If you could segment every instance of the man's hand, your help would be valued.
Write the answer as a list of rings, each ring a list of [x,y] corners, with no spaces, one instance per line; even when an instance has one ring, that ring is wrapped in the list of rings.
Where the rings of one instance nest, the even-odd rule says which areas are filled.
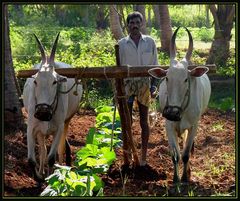
[[[151,98],[156,98],[158,94],[158,91],[156,86],[151,86],[150,90]]]

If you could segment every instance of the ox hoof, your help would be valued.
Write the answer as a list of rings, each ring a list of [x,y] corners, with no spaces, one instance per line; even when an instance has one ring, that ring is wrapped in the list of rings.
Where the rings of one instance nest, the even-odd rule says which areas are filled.
[[[32,169],[33,175],[34,180],[38,182],[39,183],[45,182],[44,181],[44,176],[40,175],[38,171],[36,169],[36,162],[34,160],[30,159],[28,159],[28,163],[31,169]]]
[[[182,177],[181,180],[182,183],[189,183],[190,181],[191,180],[187,177]]]
[[[34,170],[35,170],[36,164],[36,163],[33,159],[29,158],[28,161],[28,163],[31,169]]]
[[[45,177],[37,172],[36,173],[34,176],[35,181],[37,181],[39,183],[43,183],[45,181]]]

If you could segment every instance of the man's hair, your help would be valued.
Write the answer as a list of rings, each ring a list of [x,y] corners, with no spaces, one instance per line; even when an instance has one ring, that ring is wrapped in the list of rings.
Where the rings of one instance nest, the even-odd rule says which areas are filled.
[[[136,11],[135,11],[131,13],[127,16],[127,24],[129,24],[129,21],[132,19],[136,18],[140,18],[141,22],[143,21],[143,16],[140,12]]]

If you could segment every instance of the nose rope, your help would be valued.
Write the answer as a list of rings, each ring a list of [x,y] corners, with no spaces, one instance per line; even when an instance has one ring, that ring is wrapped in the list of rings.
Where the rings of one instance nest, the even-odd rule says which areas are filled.
[[[58,102],[58,97],[57,99],[58,95],[58,89],[57,89],[56,90],[56,94],[55,94],[53,102],[52,101],[51,105],[46,104],[44,103],[36,104],[35,107],[35,111],[38,107],[39,106],[47,106],[50,111],[49,110],[50,114],[50,115],[47,121],[51,121],[50,120],[52,119],[52,117],[54,114],[57,108]],[[39,119],[39,120],[42,120],[41,117],[40,119],[38,118],[40,117],[35,116],[35,117]],[[58,88],[59,87],[59,83],[57,87]],[[51,110],[53,111],[51,114]],[[54,105],[54,103],[55,104],[55,108]],[[45,121],[47,120],[43,120],[43,121]],[[56,105],[55,103],[56,102]]]
[[[53,111],[51,117],[52,119],[52,117],[55,113],[57,109],[58,103],[58,97],[59,93],[66,94],[70,92],[76,84],[76,91],[74,91],[74,95],[78,96],[76,95],[78,95],[77,92],[78,85],[81,84],[81,79],[80,82],[78,78],[81,77],[84,72],[86,68],[84,68],[84,69],[81,74],[80,76],[79,74],[75,77],[75,81],[74,84],[70,87],[71,88],[65,91],[60,90],[60,86],[62,86],[58,83],[57,82],[57,87],[54,99],[51,105],[49,105],[50,109],[51,110]],[[42,105],[48,105],[46,104],[36,104],[35,108]],[[54,105],[54,103],[55,104],[55,108]],[[55,103],[56,102],[56,105]]]

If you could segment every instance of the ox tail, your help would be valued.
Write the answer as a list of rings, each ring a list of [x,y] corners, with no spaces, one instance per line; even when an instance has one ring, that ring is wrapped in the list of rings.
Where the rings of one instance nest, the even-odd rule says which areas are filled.
[[[61,32],[58,33],[52,48],[50,56],[50,64],[54,65],[55,54],[57,46],[58,41],[60,33]]]
[[[38,44],[39,49],[41,53],[41,55],[42,59],[41,57],[42,63],[44,63],[46,62],[46,56],[44,48],[42,44],[36,35],[34,34],[36,40]]]

